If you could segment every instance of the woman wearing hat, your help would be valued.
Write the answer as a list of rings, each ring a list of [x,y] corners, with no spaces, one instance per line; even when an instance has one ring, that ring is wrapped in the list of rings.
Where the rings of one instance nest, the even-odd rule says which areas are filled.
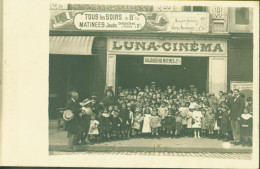
[[[83,145],[87,143],[86,141],[89,130],[90,125],[91,115],[95,114],[92,112],[91,105],[91,100],[87,99],[84,100],[84,101],[80,103],[82,107],[81,110],[82,110],[80,114],[80,116],[79,123],[83,131],[82,131],[80,139],[81,140],[81,144]]]
[[[105,96],[103,100],[105,106],[107,107],[111,105],[115,105],[116,101],[113,90],[111,89],[107,89],[105,93]]]

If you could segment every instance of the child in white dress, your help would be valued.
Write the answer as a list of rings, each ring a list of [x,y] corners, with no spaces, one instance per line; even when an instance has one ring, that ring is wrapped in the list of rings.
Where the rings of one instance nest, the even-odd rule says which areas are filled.
[[[194,111],[192,116],[193,120],[192,128],[194,128],[194,138],[198,138],[196,137],[200,138],[201,121],[202,115],[202,114],[200,110],[200,106],[198,105],[195,106],[195,111]]]
[[[146,136],[147,139],[149,135],[150,135],[151,131],[150,116],[151,118],[151,108],[149,107],[149,103],[147,104],[146,102],[146,106],[143,110],[144,114],[144,120],[143,122],[142,133],[144,133]]]
[[[92,144],[96,142],[97,141],[97,137],[99,134],[98,128],[99,122],[96,120],[95,115],[92,115],[91,118],[89,132],[88,131],[89,140]]]

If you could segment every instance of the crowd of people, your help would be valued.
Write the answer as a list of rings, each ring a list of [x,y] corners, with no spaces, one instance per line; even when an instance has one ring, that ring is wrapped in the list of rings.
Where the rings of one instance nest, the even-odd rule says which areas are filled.
[[[154,81],[150,85],[146,85],[144,88],[138,87],[131,89],[124,89],[118,86],[115,97],[113,90],[109,87],[105,92],[105,97],[99,100],[95,94],[91,96],[91,99],[86,99],[82,102],[78,102],[79,96],[75,90],[70,92],[71,97],[68,101],[64,112],[63,117],[66,122],[66,129],[68,132],[69,144],[69,148],[73,150],[73,145],[80,144],[93,144],[107,141],[111,141],[134,138],[157,138],[170,137],[174,138],[187,137],[201,138],[220,139],[231,142],[236,145],[241,144],[244,146],[252,146],[252,121],[253,115],[252,100],[251,96],[245,99],[244,96],[238,89],[230,90],[226,93],[219,91],[218,96],[206,92],[199,93],[194,85],[190,85],[189,88],[178,89],[174,86],[167,86],[165,90],[157,87]]]

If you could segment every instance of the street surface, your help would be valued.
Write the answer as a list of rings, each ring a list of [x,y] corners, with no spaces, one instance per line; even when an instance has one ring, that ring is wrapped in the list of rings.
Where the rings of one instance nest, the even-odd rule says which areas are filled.
[[[129,155],[138,155],[157,156],[164,156],[183,157],[187,157],[206,158],[218,158],[231,159],[250,160],[252,159],[252,154],[250,153],[184,153],[166,152],[70,152],[54,151],[50,151],[50,155]]]
[[[81,153],[86,154],[97,153],[97,154],[105,152],[107,154],[114,154],[137,155],[141,154],[144,155],[157,155],[164,156],[162,155],[185,156],[205,157],[224,158],[238,158],[242,157],[243,159],[250,158],[252,151],[252,147],[244,147],[241,145],[234,145],[229,142],[225,142],[221,140],[216,139],[202,138],[190,138],[186,137],[178,138],[166,138],[154,139],[136,138],[132,138],[128,140],[120,140],[107,142],[103,142],[98,144],[92,144],[74,146],[74,152],[66,152],[68,149],[68,140],[66,131],[57,131],[56,121],[52,121],[49,126],[49,150],[51,155],[67,154],[74,154]]]

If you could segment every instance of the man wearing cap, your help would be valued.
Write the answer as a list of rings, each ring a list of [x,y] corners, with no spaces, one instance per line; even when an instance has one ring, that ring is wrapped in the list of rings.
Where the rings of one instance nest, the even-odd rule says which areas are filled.
[[[79,114],[81,111],[81,107],[78,101],[79,97],[78,93],[74,91],[70,92],[70,94],[71,97],[68,99],[65,109],[67,110],[71,110],[73,114],[73,118],[67,121],[66,122],[66,129],[68,132],[68,136],[69,140],[68,144],[68,148],[71,150],[73,149],[73,145],[79,144],[79,136],[82,131],[81,127],[79,125]]]
[[[240,95],[238,89],[234,89],[233,92],[233,101],[231,103],[230,107],[230,111],[231,127],[234,139],[234,143],[235,145],[239,145],[240,143],[240,118],[243,113],[244,107],[245,107],[245,103],[243,99]]]

